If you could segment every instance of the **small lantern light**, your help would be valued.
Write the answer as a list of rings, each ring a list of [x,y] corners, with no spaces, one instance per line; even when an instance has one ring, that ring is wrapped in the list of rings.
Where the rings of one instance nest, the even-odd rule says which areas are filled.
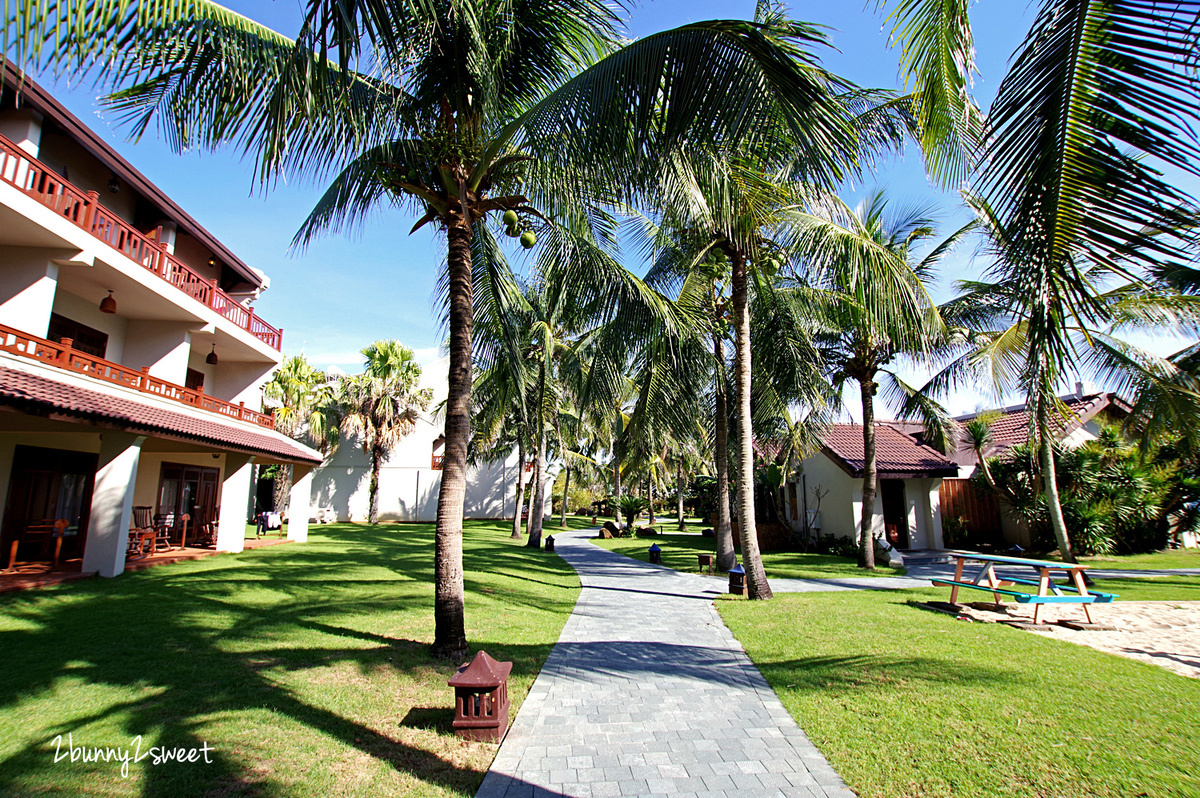
[[[121,185],[117,176],[115,173],[112,173],[107,185],[108,190],[112,193],[120,193]]]
[[[512,662],[498,662],[481,650],[469,664],[463,664],[447,684],[455,689],[455,716],[452,724],[455,734],[468,740],[500,743],[508,727],[509,703],[507,683],[512,666]]]
[[[99,305],[99,310],[104,313],[109,314],[115,314],[117,309],[117,304],[112,295],[113,291],[108,288],[108,296],[102,299]]]
[[[729,587],[728,591],[730,594],[746,596],[747,592],[745,576],[745,570],[741,564],[736,564],[729,572]]]
[[[707,568],[707,573],[712,574],[713,572],[713,568],[714,556],[710,554],[698,554],[698,565],[701,572],[704,572]]]
[[[208,365],[217,365],[219,361],[218,357],[215,353],[215,344],[212,345],[212,350],[208,356],[206,356],[205,361]]]
[[[652,544],[649,550],[649,563],[662,565],[661,556],[661,548],[656,544]]]
[[[548,552],[555,552],[555,544],[553,536],[548,536],[545,540],[544,548]]]

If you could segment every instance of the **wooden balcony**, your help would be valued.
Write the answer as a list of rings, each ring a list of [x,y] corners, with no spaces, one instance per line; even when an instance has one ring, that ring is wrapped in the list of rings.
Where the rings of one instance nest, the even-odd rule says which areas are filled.
[[[249,422],[268,429],[274,429],[274,416],[247,408],[241,403],[236,404],[205,395],[202,389],[194,390],[151,376],[147,367],[139,371],[72,349],[70,338],[58,343],[26,334],[10,327],[0,325],[0,351],[37,361],[43,364],[79,374],[217,414],[235,420]]]
[[[444,464],[444,455],[433,454],[432,459],[431,470],[443,470]]]
[[[216,280],[206,279],[169,253],[163,243],[135,229],[99,203],[97,192],[84,192],[63,179],[49,167],[30,156],[5,137],[0,136],[0,179],[51,209],[96,238],[112,247],[276,350],[282,350],[282,332],[255,315],[252,308],[248,308],[220,289]]]

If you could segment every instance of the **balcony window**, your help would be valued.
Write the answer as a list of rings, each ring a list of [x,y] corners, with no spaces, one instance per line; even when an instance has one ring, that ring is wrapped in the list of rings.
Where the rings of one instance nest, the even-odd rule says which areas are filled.
[[[101,358],[105,357],[108,340],[108,335],[100,331],[52,312],[47,335],[47,339],[53,342],[58,343],[67,338],[71,339],[73,348],[86,354]]]

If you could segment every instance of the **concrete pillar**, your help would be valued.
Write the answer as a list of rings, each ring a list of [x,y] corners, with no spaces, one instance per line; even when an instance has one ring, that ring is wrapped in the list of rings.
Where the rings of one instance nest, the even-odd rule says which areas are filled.
[[[38,158],[40,150],[40,141],[42,133],[43,115],[32,109],[24,108],[5,112],[0,119],[0,134],[12,141],[19,148],[33,158]]]
[[[937,549],[944,549],[944,543],[940,505],[940,479],[929,479],[930,489],[928,494],[929,508],[929,547]]]
[[[181,385],[185,383],[191,350],[191,324],[187,323],[141,320],[129,320],[122,357],[122,364],[137,370],[147,366],[151,376]]]
[[[311,513],[311,495],[313,479],[314,467],[303,465],[293,465],[293,482],[289,497],[288,513],[289,517],[287,539],[296,542],[306,542],[308,537],[309,521]]]
[[[248,495],[252,485],[254,457],[249,455],[226,453],[218,517],[218,529],[216,547],[218,551],[239,552],[244,549],[247,517],[245,512]]]
[[[0,444],[0,528],[3,528],[4,514],[7,504],[7,496],[10,485],[13,461],[15,454],[15,443],[4,439]],[[3,560],[4,564],[7,565],[7,560]]]
[[[5,250],[0,256],[4,263],[3,273],[0,277],[0,323],[39,337],[46,336],[56,296],[59,266],[47,259],[46,251],[27,248],[14,248]]]
[[[82,567],[83,572],[95,572],[104,577],[114,577],[123,572],[124,568],[140,451],[146,437],[106,430],[101,436],[101,444],[91,504],[89,525]]]

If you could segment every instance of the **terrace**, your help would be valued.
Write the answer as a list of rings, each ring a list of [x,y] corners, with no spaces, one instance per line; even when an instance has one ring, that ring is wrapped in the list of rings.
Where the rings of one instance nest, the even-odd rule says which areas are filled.
[[[70,338],[57,343],[25,333],[11,327],[0,325],[0,351],[78,374],[83,374],[96,379],[143,393],[270,429],[274,429],[274,419],[272,415],[246,408],[243,403],[232,403],[205,394],[203,388],[191,389],[151,376],[148,366],[138,371],[102,358],[96,357],[74,349]]]
[[[222,290],[215,279],[206,279],[169,252],[159,228],[143,234],[100,203],[97,192],[80,190],[42,162],[32,157],[7,138],[0,136],[0,179],[54,211],[98,240],[103,242],[277,351],[282,349],[282,332],[256,315],[253,310]]]

